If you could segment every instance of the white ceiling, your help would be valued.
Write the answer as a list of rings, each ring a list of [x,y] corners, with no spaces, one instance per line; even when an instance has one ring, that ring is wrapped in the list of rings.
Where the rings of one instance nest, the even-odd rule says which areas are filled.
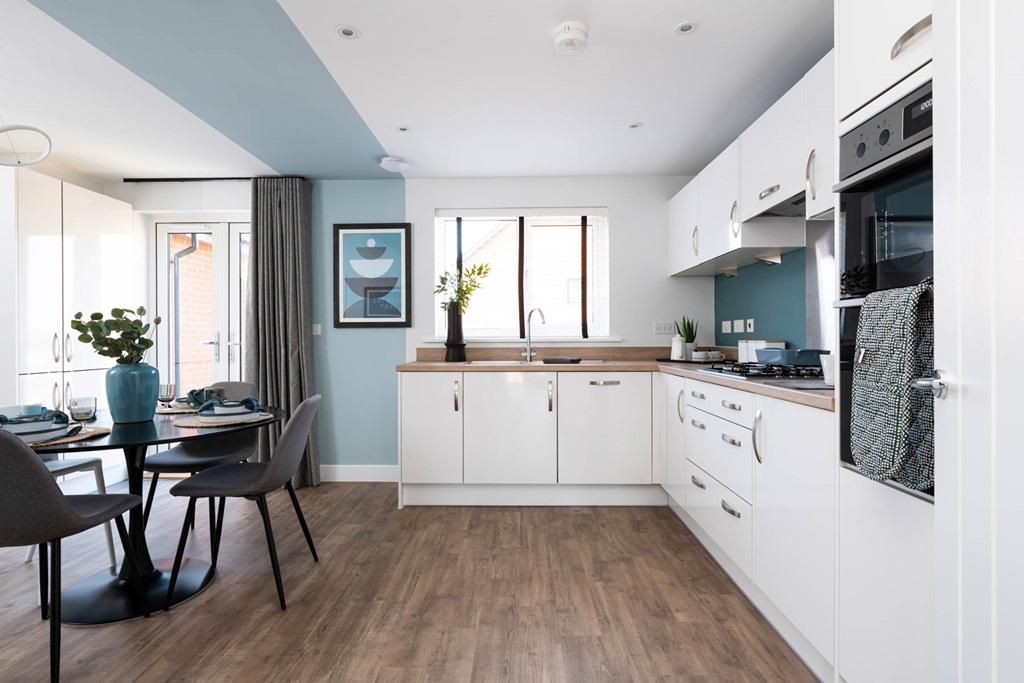
[[[695,173],[828,51],[832,43],[832,0],[601,0],[558,2],[547,0],[278,0],[386,149],[411,161],[408,177],[526,176]],[[558,21],[581,19],[589,28],[589,46],[581,56],[565,57],[554,53],[552,32]],[[359,40],[342,40],[334,30],[340,23],[355,26],[361,33]],[[696,22],[699,30],[683,37],[673,29],[683,20]],[[646,125],[634,131],[627,126],[637,120]]]
[[[54,143],[50,161],[105,181],[130,177],[195,177],[277,175],[272,169],[187,110],[32,5],[24,0],[0,0],[0,14],[3,18],[4,34],[0,47],[0,114],[8,124],[18,123],[36,126],[47,132]]]

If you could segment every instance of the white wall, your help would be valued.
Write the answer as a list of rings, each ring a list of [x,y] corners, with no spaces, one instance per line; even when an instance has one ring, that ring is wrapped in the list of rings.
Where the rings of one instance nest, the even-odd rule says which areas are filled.
[[[0,251],[0,321],[4,321],[0,326],[0,405],[9,405],[17,403],[17,294],[17,236],[16,169],[12,167],[0,167],[0,244],[5,245]]]
[[[610,238],[610,334],[627,346],[669,346],[670,336],[652,334],[655,321],[671,321],[686,315],[704,321],[698,343],[714,344],[714,278],[667,278],[667,200],[690,178],[675,176],[670,177],[580,177],[465,179],[406,179],[406,218],[412,225],[413,325],[406,334],[407,359],[415,358],[415,349],[435,337],[433,309],[435,211],[439,209],[581,207],[607,207]]]

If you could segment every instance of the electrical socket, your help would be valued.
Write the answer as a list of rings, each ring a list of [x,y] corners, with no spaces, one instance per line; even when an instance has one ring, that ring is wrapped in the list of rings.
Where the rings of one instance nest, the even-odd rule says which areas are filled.
[[[748,333],[753,333],[755,329],[755,323],[754,319],[746,319],[746,327],[745,331]]]
[[[320,336],[322,333],[322,328],[320,323],[312,323],[312,336]]]
[[[745,321],[742,319],[736,319],[732,321],[733,329],[733,333],[740,333],[744,331]]]
[[[729,334],[733,333],[732,326],[732,320],[723,320],[721,323],[721,329],[722,333]]]
[[[675,334],[676,331],[674,322],[659,321],[661,322],[655,322],[653,327],[655,335],[664,334]]]

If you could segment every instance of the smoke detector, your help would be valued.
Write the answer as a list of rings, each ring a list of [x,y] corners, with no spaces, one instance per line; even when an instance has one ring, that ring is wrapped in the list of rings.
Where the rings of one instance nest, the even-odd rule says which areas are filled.
[[[409,162],[404,158],[396,156],[385,156],[380,161],[380,167],[387,171],[395,173],[404,173],[409,167]]]
[[[583,52],[586,46],[587,40],[587,31],[586,27],[583,23],[575,21],[567,21],[558,25],[554,31],[554,37],[556,52],[563,55],[577,55]]]

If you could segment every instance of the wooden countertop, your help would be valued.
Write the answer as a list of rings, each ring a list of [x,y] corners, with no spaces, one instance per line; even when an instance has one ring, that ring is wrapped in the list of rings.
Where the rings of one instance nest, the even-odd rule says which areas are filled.
[[[719,385],[825,410],[835,411],[834,390],[800,390],[783,387],[770,380],[742,379],[701,372],[698,365],[688,366],[665,363],[649,360],[634,360],[584,361],[579,364],[545,364],[539,361],[530,362],[481,360],[462,363],[448,363],[441,361],[417,361],[400,364],[395,368],[399,372],[660,372]]]

